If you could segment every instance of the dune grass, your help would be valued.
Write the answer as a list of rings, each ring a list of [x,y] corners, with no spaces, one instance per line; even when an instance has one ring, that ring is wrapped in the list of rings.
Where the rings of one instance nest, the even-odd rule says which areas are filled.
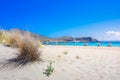
[[[4,44],[8,44],[9,42],[9,36],[8,36],[6,31],[1,31],[0,36],[0,43]]]
[[[1,44],[2,33],[0,30],[0,42]]]
[[[14,31],[3,31],[2,35],[1,33],[0,36],[0,41],[1,41],[0,43],[2,43],[8,46],[12,47],[17,48],[19,52],[16,57],[8,60],[7,59],[8,63],[6,64],[10,64],[14,63],[16,67],[21,66],[22,68],[22,66],[36,62],[40,62],[41,60],[40,56],[41,52],[40,50],[41,44],[38,39],[35,38],[31,36],[29,32],[27,32],[23,34],[18,31],[12,30]]]
[[[64,53],[66,56],[69,52],[66,50],[64,50],[63,54]]]

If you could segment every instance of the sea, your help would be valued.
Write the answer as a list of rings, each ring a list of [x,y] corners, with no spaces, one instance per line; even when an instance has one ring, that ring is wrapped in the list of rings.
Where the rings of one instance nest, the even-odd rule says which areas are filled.
[[[99,42],[44,42],[41,44],[46,45],[58,45],[71,46],[97,46],[110,47],[120,47],[120,42],[118,42],[112,41],[114,42],[110,41],[112,42],[108,41],[103,41]]]

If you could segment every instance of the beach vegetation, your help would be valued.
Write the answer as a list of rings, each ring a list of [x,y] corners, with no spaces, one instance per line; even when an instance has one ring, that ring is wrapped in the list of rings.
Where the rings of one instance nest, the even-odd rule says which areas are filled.
[[[66,49],[63,53],[66,55],[69,53]]]
[[[62,55],[58,55],[59,59],[61,56]]]
[[[2,33],[0,30],[0,42],[1,44]]]
[[[81,57],[77,56],[76,55],[76,59],[79,59]]]
[[[12,31],[5,31],[1,34],[3,35],[0,35],[0,39],[1,43],[5,44],[7,46],[13,47],[18,49],[19,53],[15,54],[18,55],[14,58],[6,60],[9,62],[6,64],[10,64],[14,63],[16,67],[17,66],[21,66],[22,68],[22,66],[36,62],[40,62],[41,60],[40,53],[41,55],[41,49],[40,51],[41,44],[38,39],[35,38],[31,36],[29,32],[27,32],[23,34],[18,31],[14,31],[16,30]]]
[[[2,32],[1,31],[0,39],[0,43],[4,44],[8,44],[9,42],[9,36],[8,36],[6,31]]]
[[[44,74],[48,77],[53,74],[54,70],[53,66],[52,65],[53,62],[51,61],[50,61],[48,66],[47,64],[47,69],[46,67],[45,72],[42,73]]]

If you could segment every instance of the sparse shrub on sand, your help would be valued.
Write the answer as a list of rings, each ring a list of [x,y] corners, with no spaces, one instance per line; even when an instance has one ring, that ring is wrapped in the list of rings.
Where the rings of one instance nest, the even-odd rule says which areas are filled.
[[[63,53],[66,55],[69,53],[66,49]]]
[[[9,32],[4,32],[4,34],[2,34],[2,43],[4,39],[4,43],[5,45],[17,48],[19,52],[16,57],[8,60],[7,59],[8,63],[6,64],[10,64],[14,63],[15,65],[15,67],[22,67],[22,66],[36,62],[40,62],[41,61],[40,54],[41,53],[40,48],[40,41],[38,45],[38,42],[39,40],[34,38],[34,37],[31,36],[29,32],[27,32],[23,34],[17,31],[7,31]]]
[[[76,55],[76,59],[79,59],[81,57],[77,56]]]
[[[53,71],[54,73],[54,68],[52,66],[52,60],[51,62],[50,60],[49,65],[47,65],[47,69],[46,67],[45,72],[42,73],[45,74],[48,78],[51,74],[52,76]]]
[[[59,59],[61,56],[62,55],[58,55]]]
[[[22,42],[19,46],[18,44],[19,52],[20,52],[17,56],[17,57],[8,61],[13,62],[14,62],[18,64],[18,66],[23,66],[27,64],[34,63],[32,62],[37,62],[41,61],[39,48],[39,44],[37,44],[37,41],[28,34],[25,34],[22,39]]]

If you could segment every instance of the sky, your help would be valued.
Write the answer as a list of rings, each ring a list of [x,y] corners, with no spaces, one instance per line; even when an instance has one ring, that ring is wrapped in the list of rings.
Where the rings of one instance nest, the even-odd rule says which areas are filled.
[[[81,37],[86,37],[90,36],[95,38],[99,40],[120,40],[120,0],[0,0],[0,28],[3,29],[7,29],[16,28],[29,31],[35,33],[35,34],[39,34],[44,36],[51,37],[55,38],[64,36]]]

